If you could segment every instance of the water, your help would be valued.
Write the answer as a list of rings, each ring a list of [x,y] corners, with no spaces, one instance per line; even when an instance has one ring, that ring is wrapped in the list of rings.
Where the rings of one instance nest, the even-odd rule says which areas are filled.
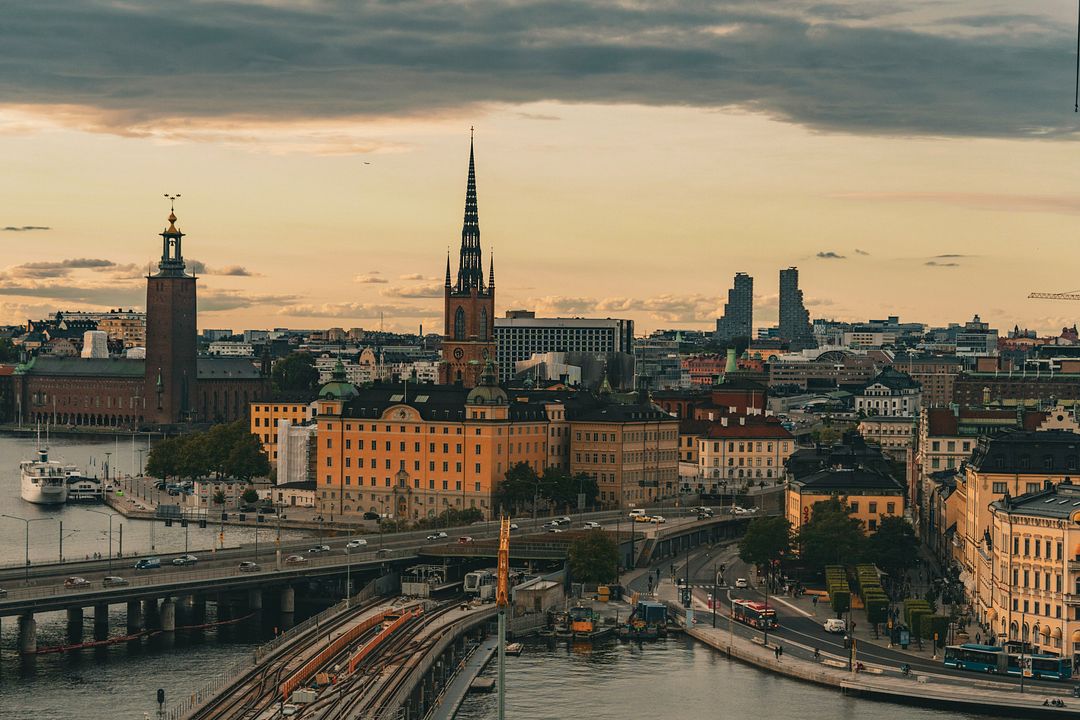
[[[145,711],[154,716],[156,689],[165,688],[168,698],[179,698],[218,675],[221,670],[245,658],[252,648],[272,636],[272,628],[248,623],[196,633],[179,632],[171,643],[162,636],[128,646],[117,645],[69,654],[37,656],[31,665],[23,663],[16,653],[16,618],[4,618],[0,627],[0,719],[58,720],[108,718],[141,720]],[[120,553],[120,529],[123,525],[123,555],[137,551],[142,556],[154,552],[182,551],[185,547],[185,528],[127,519],[102,505],[70,505],[52,508],[33,505],[20,499],[18,461],[33,458],[35,440],[0,435],[0,513],[30,518],[30,562],[57,562],[59,554],[60,521],[63,525],[63,548],[66,559],[81,559],[94,552],[109,555],[109,519],[90,509],[112,515],[114,553]],[[76,465],[89,475],[99,475],[110,452],[113,472],[127,474],[141,462],[137,451],[132,463],[131,439],[52,438],[49,443],[51,458]],[[0,565],[22,565],[24,561],[26,524],[0,516]],[[39,648],[66,643],[66,615],[54,612],[37,614]],[[194,523],[187,528],[189,549],[209,548],[217,543],[218,528],[199,529]],[[254,541],[254,528],[224,527],[226,547]],[[110,627],[114,636],[126,621],[124,606],[111,607]],[[92,636],[92,609],[86,609],[84,637]],[[262,529],[259,540],[269,542],[274,530]],[[136,450],[146,448],[146,435],[136,440]],[[209,604],[207,621],[214,621],[214,604]],[[119,568],[130,562],[122,559]]]
[[[528,642],[522,656],[507,658],[507,685],[506,716],[515,720],[539,720],[588,718],[592,720],[624,720],[628,717],[667,718],[764,718],[768,720],[860,720],[872,716],[877,720],[952,720],[984,716],[920,709],[846,697],[837,692],[773,675],[725,658],[719,653],[682,635],[659,641],[639,644],[608,640],[590,646]],[[468,695],[457,715],[457,720],[493,720],[498,716],[496,695]],[[495,676],[494,661],[483,674]]]

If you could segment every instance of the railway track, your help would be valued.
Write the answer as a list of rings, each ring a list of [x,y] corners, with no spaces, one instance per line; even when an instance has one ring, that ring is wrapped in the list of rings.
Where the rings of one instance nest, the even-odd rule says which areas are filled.
[[[357,605],[355,609],[341,614],[329,622],[309,628],[291,642],[288,648],[261,666],[254,668],[234,682],[231,689],[199,708],[189,716],[191,720],[253,720],[263,713],[277,700],[278,688],[283,680],[301,664],[296,662],[304,652],[310,650],[310,639],[331,633],[386,600],[377,598]]]
[[[352,720],[358,718],[375,718],[398,692],[409,677],[408,666],[411,659],[423,657],[428,649],[454,628],[455,623],[451,623],[432,634],[424,635],[426,630],[437,623],[445,615],[461,605],[461,597],[440,604],[403,628],[360,664],[353,673],[313,703],[301,708],[295,717],[307,720]]]

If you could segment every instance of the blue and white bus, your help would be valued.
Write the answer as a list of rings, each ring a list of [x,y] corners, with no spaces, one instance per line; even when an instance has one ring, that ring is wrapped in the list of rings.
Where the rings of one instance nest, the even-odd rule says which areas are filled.
[[[1024,654],[1017,652],[1007,652],[1003,647],[975,644],[945,647],[943,664],[948,667],[979,672],[1019,676],[1022,672],[1022,665],[1029,669],[1027,676],[1051,680],[1066,680],[1072,678],[1072,663],[1070,659],[1044,654]]]

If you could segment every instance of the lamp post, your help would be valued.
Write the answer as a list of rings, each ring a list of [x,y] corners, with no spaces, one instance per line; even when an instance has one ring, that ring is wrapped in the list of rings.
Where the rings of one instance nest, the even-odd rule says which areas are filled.
[[[113,546],[112,520],[113,514],[102,511],[94,510],[90,508],[83,508],[87,511],[107,517],[109,521],[109,541],[108,564],[108,569],[110,573],[112,572]]]
[[[25,526],[25,569],[24,580],[26,584],[29,584],[29,570],[30,564],[28,551],[29,549],[29,524],[36,521],[49,521],[55,519],[51,517],[33,518],[29,519],[8,514],[0,514],[0,517],[6,517],[24,522]]]

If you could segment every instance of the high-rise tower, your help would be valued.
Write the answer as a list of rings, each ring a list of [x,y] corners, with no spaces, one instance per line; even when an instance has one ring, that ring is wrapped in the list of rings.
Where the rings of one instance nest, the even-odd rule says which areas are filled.
[[[753,330],[753,278],[746,273],[739,272],[735,275],[733,287],[728,294],[728,300],[724,308],[724,316],[716,321],[716,340],[725,341],[740,336],[751,338]]]
[[[473,142],[471,138],[465,205],[458,270],[456,282],[451,283],[451,268],[449,254],[447,258],[444,293],[444,333],[442,349],[443,358],[440,367],[440,381],[445,384],[459,382],[469,388],[478,385],[486,361],[495,358],[496,347],[494,335],[494,277],[493,258],[490,262],[488,282],[485,286],[479,226]]]
[[[788,341],[793,349],[812,348],[816,346],[807,310],[804,305],[803,294],[799,287],[798,268],[791,267],[780,271],[779,328],[781,338]]]
[[[151,423],[172,424],[194,419],[193,414],[197,376],[197,317],[196,278],[186,273],[181,246],[184,235],[175,225],[177,219],[173,211],[168,218],[169,226],[161,234],[163,242],[158,273],[147,276],[145,383],[145,416]]]

